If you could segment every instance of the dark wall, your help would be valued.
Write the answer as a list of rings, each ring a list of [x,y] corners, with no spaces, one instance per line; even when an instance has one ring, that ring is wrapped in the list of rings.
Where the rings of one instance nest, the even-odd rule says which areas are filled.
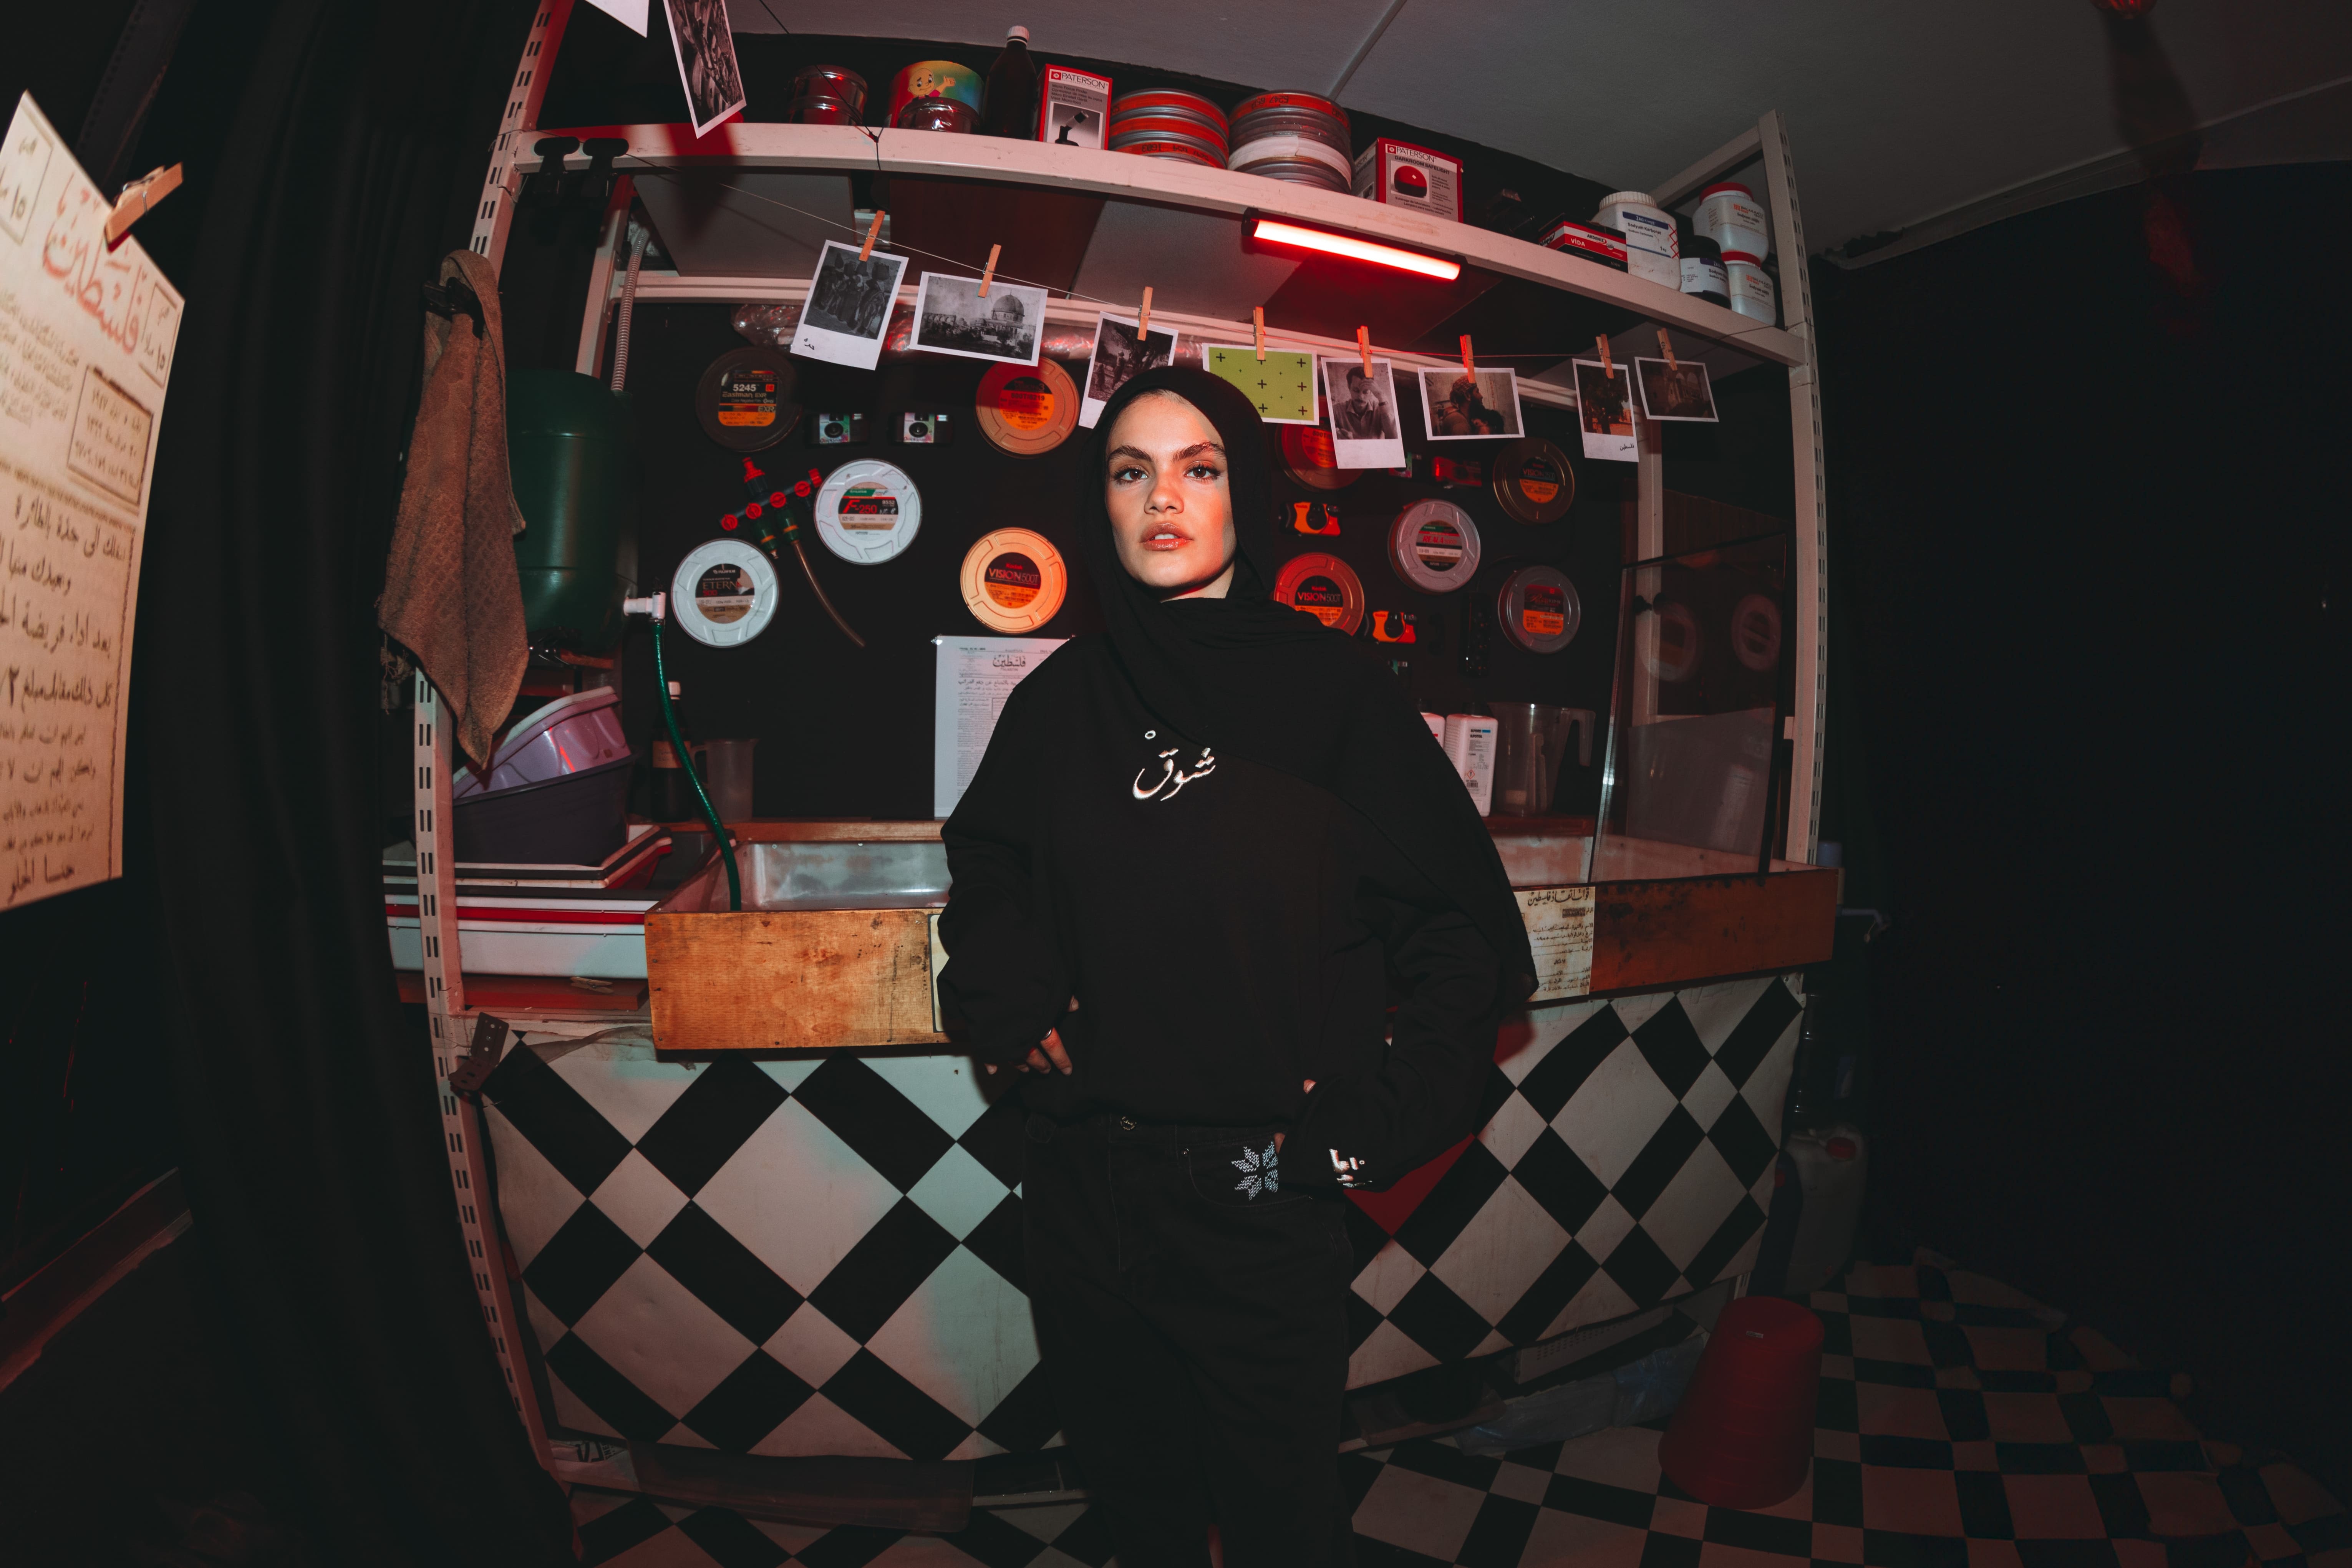
[[[152,915],[156,889],[149,827],[152,774],[142,721],[157,647],[141,641],[132,666],[126,765],[125,858],[121,879],[0,913],[0,1289],[36,1270],[178,1156],[178,1142],[159,1040],[158,953]],[[184,282],[227,125],[220,105],[238,93],[269,7],[197,5],[151,103],[130,163],[140,171],[175,161],[185,165],[184,185],[142,221],[133,234],[167,276]],[[107,0],[95,5],[45,8],[8,26],[9,48],[0,59],[0,114],[12,114],[19,93],[27,89],[69,142],[79,138],[132,5]],[[154,599],[174,589],[148,573],[140,585],[140,624],[148,626]],[[79,146],[85,159],[103,155],[97,148]]]
[[[2342,1486],[2352,1359],[2340,1326],[2348,1170],[2347,1029],[2332,997],[2344,967],[2345,551],[2347,314],[2333,282],[2305,267],[2352,243],[2352,168],[2344,164],[2197,174],[2179,190],[2194,247],[2193,271],[2169,276],[2150,263],[2141,190],[2084,198],[1851,273],[1818,266],[1832,537],[1832,836],[1856,842],[1848,900],[1890,907],[1898,923],[1879,943],[1877,1175],[1891,1220],[1911,1235],[2100,1324],[2146,1361],[2191,1372],[2210,1433],[2291,1445]]]
[[[852,565],[812,543],[811,556],[830,596],[870,646],[854,649],[824,616],[788,556],[778,619],[757,641],[734,648],[708,648],[674,631],[664,643],[671,677],[684,687],[691,727],[698,737],[759,736],[756,807],[763,816],[929,816],[934,636],[986,634],[961,605],[958,569],[970,544],[992,528],[1035,529],[1060,548],[1074,574],[1066,607],[1037,635],[1068,637],[1100,626],[1072,535],[1087,431],[1041,458],[1018,458],[990,444],[970,420],[983,363],[929,357],[864,372],[796,360],[800,396],[809,407],[867,413],[876,439],[866,447],[809,447],[799,431],[756,459],[770,473],[794,477],[867,458],[901,466],[921,489],[923,523],[908,551],[882,566]],[[1631,493],[1633,466],[1577,459],[1578,500],[1562,522],[1536,528],[1510,521],[1484,488],[1442,488],[1375,471],[1339,492],[1311,491],[1277,477],[1278,500],[1332,500],[1342,521],[1339,539],[1288,534],[1279,561],[1313,550],[1339,554],[1363,580],[1369,606],[1415,612],[1419,642],[1390,650],[1411,660],[1411,693],[1421,707],[1446,712],[1507,698],[1606,710],[1615,635],[1620,506]],[[719,518],[742,502],[739,459],[706,437],[694,414],[694,384],[709,363],[740,343],[719,304],[640,307],[635,317],[628,378],[645,468],[639,554],[644,580],[663,588],[688,551],[721,534]],[[1468,680],[1459,673],[1461,609],[1474,596],[1487,602],[1517,563],[1559,564],[1578,586],[1586,620],[1574,643],[1556,656],[1527,655],[1495,635],[1487,675]],[[1471,590],[1437,598],[1408,587],[1387,563],[1389,525],[1409,502],[1437,496],[1464,506],[1479,528],[1486,557]],[[946,447],[896,446],[881,437],[887,413],[921,407],[946,409],[961,426]],[[641,634],[625,646],[627,721],[640,744],[656,726],[649,651]],[[1577,436],[1567,416],[1527,405],[1530,428],[1576,452]],[[1500,442],[1439,443],[1450,456],[1489,454]],[[1576,788],[1597,796],[1599,766],[1570,774]],[[1711,431],[1687,437],[1695,454],[1723,439]]]

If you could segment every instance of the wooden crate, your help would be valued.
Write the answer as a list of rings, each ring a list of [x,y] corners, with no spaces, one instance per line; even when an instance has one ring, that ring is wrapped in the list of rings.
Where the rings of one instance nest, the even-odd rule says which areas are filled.
[[[847,1048],[943,1043],[948,1037],[932,1027],[930,909],[717,912],[648,912],[646,937],[655,1044],[658,1050],[694,1053],[740,1049]]]

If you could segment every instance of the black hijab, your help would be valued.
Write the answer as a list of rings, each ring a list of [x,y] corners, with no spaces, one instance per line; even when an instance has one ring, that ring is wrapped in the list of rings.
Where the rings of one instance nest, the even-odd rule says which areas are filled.
[[[1329,791],[1368,818],[1416,868],[1470,918],[1498,956],[1497,1017],[1534,989],[1534,967],[1523,921],[1492,839],[1454,770],[1387,674],[1316,618],[1281,605],[1269,595],[1282,542],[1275,524],[1265,425],[1240,389],[1200,369],[1161,366],[1132,378],[1109,399],[1096,426],[1093,466],[1082,475],[1079,539],[1118,661],[1154,716],[1195,742],[1282,772]],[[1229,596],[1164,601],[1128,574],[1118,558],[1104,494],[1108,437],[1121,412],[1139,396],[1156,391],[1174,393],[1192,404],[1217,429],[1224,447],[1238,552]]]

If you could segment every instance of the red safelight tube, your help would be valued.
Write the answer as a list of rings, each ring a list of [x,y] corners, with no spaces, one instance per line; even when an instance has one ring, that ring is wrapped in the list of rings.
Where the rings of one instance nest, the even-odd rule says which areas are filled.
[[[1461,263],[1347,235],[1307,227],[1280,220],[1261,217],[1254,220],[1253,238],[1264,242],[1298,247],[1380,265],[1443,280],[1454,280],[1461,275]]]

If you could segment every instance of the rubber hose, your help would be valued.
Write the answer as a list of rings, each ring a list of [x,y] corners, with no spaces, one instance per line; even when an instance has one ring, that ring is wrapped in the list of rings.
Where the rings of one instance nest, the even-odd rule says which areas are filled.
[[[715,836],[727,874],[730,912],[740,912],[742,907],[740,873],[734,849],[725,827],[715,810],[677,725],[670,698],[664,660],[662,638],[663,620],[657,616],[651,624],[656,689],[666,728],[677,758],[688,774],[705,820]]]

